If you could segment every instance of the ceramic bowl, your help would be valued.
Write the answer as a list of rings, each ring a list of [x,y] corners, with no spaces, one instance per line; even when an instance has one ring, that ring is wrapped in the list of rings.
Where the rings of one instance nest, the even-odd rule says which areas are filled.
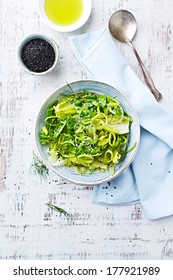
[[[140,137],[140,128],[137,114],[136,112],[126,97],[115,88],[107,84],[98,81],[84,80],[72,82],[68,85],[65,85],[55,90],[47,99],[42,106],[40,110],[36,121],[35,132],[36,141],[39,152],[42,158],[46,165],[58,175],[64,179],[73,183],[83,185],[96,185],[105,182],[109,181],[121,174],[130,164],[134,158],[138,148]],[[131,152],[127,153],[125,157],[121,163],[115,165],[115,171],[113,175],[110,175],[110,172],[105,172],[95,171],[91,174],[80,174],[73,168],[65,166],[52,166],[49,161],[49,156],[47,152],[47,148],[45,145],[41,145],[39,139],[39,133],[41,129],[45,124],[44,120],[45,120],[46,113],[48,106],[57,100],[61,98],[61,94],[71,94],[71,90],[75,93],[85,90],[83,89],[87,90],[117,98],[126,112],[132,117],[133,121],[130,130],[130,137],[128,147],[132,147],[136,143],[135,147]]]
[[[26,72],[33,75],[44,75],[52,71],[55,67],[58,61],[59,57],[59,52],[58,47],[54,40],[50,38],[45,35],[39,34],[31,34],[23,39],[20,43],[17,50],[17,55],[18,61],[22,69]],[[48,42],[53,47],[55,54],[55,60],[53,65],[47,70],[43,72],[36,72],[32,71],[26,67],[23,61],[21,56],[22,54],[22,50],[25,44],[32,40],[33,39],[42,39]]]
[[[45,0],[38,0],[38,8],[39,14],[44,23],[51,28],[59,32],[69,32],[77,30],[85,24],[89,18],[91,13],[92,5],[91,0],[83,0],[83,12],[81,16],[75,23],[67,25],[61,25],[53,23],[48,17],[45,11]]]

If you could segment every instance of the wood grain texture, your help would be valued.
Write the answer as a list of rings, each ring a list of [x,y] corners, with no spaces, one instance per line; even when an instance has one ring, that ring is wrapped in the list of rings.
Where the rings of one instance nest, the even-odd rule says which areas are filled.
[[[69,46],[68,39],[69,34],[62,34],[51,30],[42,23],[37,12],[37,1],[7,0],[9,1],[0,1],[1,23],[0,36],[1,65],[0,74],[0,112],[1,116],[0,135],[0,259],[173,259],[173,217],[152,221],[147,220],[140,205],[121,207],[105,207],[92,204],[92,188],[65,183],[52,172],[47,181],[41,183],[39,178],[30,173],[30,166],[32,159],[32,150],[36,151],[36,146],[34,138],[34,129],[35,121],[38,111],[46,97],[55,89],[66,82],[87,78]],[[172,12],[173,4],[172,0],[154,0],[121,0],[117,1],[107,0],[94,0],[92,14],[87,24],[72,34],[79,34],[94,30],[107,25],[108,17],[117,9],[128,9],[135,15],[138,23],[138,30],[134,43],[155,83],[164,96],[162,102],[168,109],[173,111],[173,21]],[[60,56],[59,63],[53,72],[43,77],[37,77],[29,75],[22,71],[17,62],[16,49],[22,38],[32,33],[43,33],[53,38],[59,46]],[[132,51],[127,45],[116,42],[129,63],[142,80],[143,79],[140,68]],[[57,214],[47,207],[48,202],[54,203],[66,209],[71,215],[69,220]]]

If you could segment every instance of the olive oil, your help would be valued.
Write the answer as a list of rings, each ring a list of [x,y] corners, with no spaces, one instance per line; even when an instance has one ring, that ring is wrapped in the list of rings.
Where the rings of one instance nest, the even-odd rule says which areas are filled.
[[[83,12],[83,0],[45,0],[45,11],[49,19],[50,20],[54,23],[60,25],[70,25],[78,21],[81,16]]]

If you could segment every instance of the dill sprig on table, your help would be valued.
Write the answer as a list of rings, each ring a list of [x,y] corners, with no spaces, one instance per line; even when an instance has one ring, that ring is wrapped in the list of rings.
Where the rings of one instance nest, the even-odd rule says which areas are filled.
[[[60,216],[63,215],[66,217],[69,217],[71,215],[68,213],[63,209],[57,206],[50,203],[47,203],[47,204],[51,209],[60,213]]]
[[[33,152],[33,160],[31,165],[31,169],[33,174],[41,176],[40,177],[40,178],[45,180],[49,174],[49,170],[42,160]],[[60,213],[60,216],[63,215],[66,217],[68,217],[71,215],[64,210],[64,209],[50,203],[47,203],[47,207],[48,205],[51,209]]]
[[[40,177],[40,179],[42,179],[46,180],[48,175],[49,175],[49,170],[42,160],[33,152],[33,160],[31,166],[31,170],[34,175],[39,175]]]

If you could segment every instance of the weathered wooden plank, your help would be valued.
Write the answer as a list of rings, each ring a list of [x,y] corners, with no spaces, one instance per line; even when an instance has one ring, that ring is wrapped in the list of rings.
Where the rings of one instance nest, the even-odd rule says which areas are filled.
[[[34,138],[34,129],[35,121],[38,111],[46,97],[57,87],[66,82],[86,78],[87,76],[73,54],[68,42],[68,34],[62,34],[51,30],[42,23],[37,13],[37,3],[29,0],[17,1],[0,1],[1,20],[2,26],[1,33],[0,48],[2,55],[1,61],[0,108],[1,115],[0,138],[1,151],[0,156],[0,243],[0,259],[173,259],[173,216],[156,221],[148,221],[140,205],[123,207],[105,207],[92,204],[91,199],[93,189],[62,182],[55,174],[51,173],[47,181],[41,183],[39,178],[30,173],[30,166],[32,159],[32,151],[37,149]],[[138,31],[134,42],[145,64],[152,76],[158,88],[164,95],[163,103],[169,110],[173,110],[173,93],[172,89],[173,79],[173,20],[171,10],[173,4],[171,0],[165,0],[163,10],[163,1],[157,0],[134,1],[126,0],[113,1],[109,0],[94,0],[91,18],[85,26],[72,34],[79,34],[94,30],[107,25],[108,18],[115,9],[127,9],[135,14],[138,24]],[[60,56],[59,62],[54,72],[42,77],[31,76],[23,72],[17,63],[16,50],[21,39],[31,33],[43,33],[53,38],[59,46]],[[139,77],[143,79],[140,68],[132,51],[127,45],[116,42],[127,60]],[[45,204],[49,202],[54,203],[66,209],[72,216],[69,220],[53,211]]]

